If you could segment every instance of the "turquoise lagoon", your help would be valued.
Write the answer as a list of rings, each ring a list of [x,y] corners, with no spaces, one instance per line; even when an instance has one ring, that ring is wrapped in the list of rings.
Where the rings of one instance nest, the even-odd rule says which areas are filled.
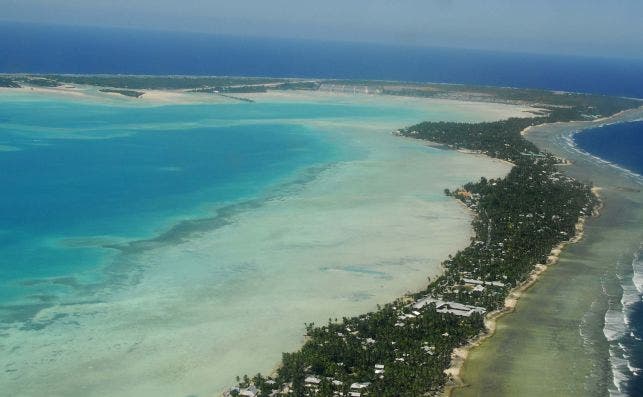
[[[0,249],[3,253],[0,263],[1,297],[4,310],[12,310],[5,303],[27,304],[49,299],[59,300],[58,293],[73,293],[73,288],[58,279],[81,274],[92,282],[100,282],[104,275],[96,265],[111,254],[110,250],[101,247],[132,239],[149,237],[167,230],[179,219],[205,217],[218,206],[257,196],[270,185],[286,179],[293,171],[342,159],[344,148],[333,145],[318,132],[299,125],[272,123],[267,115],[280,113],[275,107],[258,105],[249,112],[237,105],[140,107],[91,104],[55,99],[5,101],[0,109],[2,143],[14,149],[0,153],[0,182],[5,188],[0,200]],[[257,118],[267,119],[264,124],[226,125],[229,120]],[[300,117],[315,110],[302,105],[297,109]],[[13,306],[17,315],[23,314],[20,306]],[[334,110],[330,108],[320,109],[320,115]],[[218,117],[217,121],[209,122],[208,117]],[[373,109],[364,109],[365,115]]]
[[[304,323],[359,313],[425,284],[427,276],[438,274],[440,260],[469,242],[469,214],[441,192],[484,175],[500,176],[509,170],[505,163],[426,146],[389,134],[393,129],[424,120],[489,120],[522,113],[519,107],[359,96],[257,96],[255,103],[208,102],[165,104],[109,97],[88,99],[28,93],[0,93],[0,333],[0,389],[12,396],[215,395],[245,372],[270,371],[284,351],[295,349],[301,343]]]

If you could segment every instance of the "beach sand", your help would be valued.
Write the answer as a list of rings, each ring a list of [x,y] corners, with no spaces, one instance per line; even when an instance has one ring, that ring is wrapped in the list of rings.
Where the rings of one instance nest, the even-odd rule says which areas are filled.
[[[541,148],[571,161],[560,168],[581,181],[592,182],[601,188],[595,190],[602,202],[599,216],[587,219],[574,244],[558,247],[552,252],[551,263],[547,268],[541,267],[534,275],[538,282],[528,284],[509,303],[511,314],[498,318],[490,338],[482,340],[470,351],[459,375],[461,386],[449,391],[454,396],[591,396],[618,395],[619,374],[613,371],[609,333],[603,329],[606,310],[620,301],[617,274],[623,270],[618,265],[636,252],[643,240],[643,183],[641,179],[578,151],[569,145],[571,132],[600,125],[604,123],[641,119],[643,108],[621,113],[608,119],[587,122],[559,123],[532,127],[524,134]]]

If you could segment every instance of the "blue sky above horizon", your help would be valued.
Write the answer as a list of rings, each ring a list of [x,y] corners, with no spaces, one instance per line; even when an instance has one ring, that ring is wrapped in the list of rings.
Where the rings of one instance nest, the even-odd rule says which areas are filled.
[[[58,24],[77,26],[97,26],[128,27],[141,29],[189,31],[216,34],[326,40],[482,49],[505,51],[636,58],[643,58],[643,0],[619,0],[611,2],[595,0],[540,0],[536,1],[510,0],[331,0],[320,1],[300,0],[237,0],[233,1],[199,0],[0,0],[1,19],[7,21]]]

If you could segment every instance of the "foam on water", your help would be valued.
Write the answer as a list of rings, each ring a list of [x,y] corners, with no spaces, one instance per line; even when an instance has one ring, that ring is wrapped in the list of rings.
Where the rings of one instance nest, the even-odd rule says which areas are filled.
[[[632,262],[632,282],[635,287],[639,293],[639,294],[643,294],[643,262],[640,257],[641,252],[643,249],[643,247],[639,249]]]
[[[619,354],[610,349],[610,359],[612,363],[612,372],[614,389],[610,389],[610,397],[627,397],[627,394],[625,392],[625,387],[629,379],[629,371],[627,363],[627,360],[619,356]]]
[[[611,396],[622,396],[633,395],[630,389],[631,382],[641,375],[641,368],[634,362],[640,362],[640,340],[635,334],[633,328],[639,325],[632,323],[636,307],[642,303],[642,295],[634,282],[640,269],[640,249],[633,257],[631,261],[631,267],[627,265],[628,261],[621,261],[616,268],[626,271],[631,269],[631,274],[617,274],[618,285],[621,293],[620,301],[616,305],[611,299],[610,306],[605,315],[604,334],[609,343],[609,353],[615,390],[611,390]]]
[[[627,333],[626,317],[621,309],[608,309],[604,316],[605,324],[603,331],[605,336],[608,341],[614,341],[618,340]]]

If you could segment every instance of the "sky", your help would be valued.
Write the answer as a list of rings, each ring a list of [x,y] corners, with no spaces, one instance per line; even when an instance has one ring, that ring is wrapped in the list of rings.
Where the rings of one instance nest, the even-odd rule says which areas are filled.
[[[89,0],[0,0],[0,20],[70,25],[132,27],[140,29],[189,31],[240,36],[254,36],[397,44],[419,46],[467,48],[525,52],[636,58],[643,58],[643,0],[363,0]]]

